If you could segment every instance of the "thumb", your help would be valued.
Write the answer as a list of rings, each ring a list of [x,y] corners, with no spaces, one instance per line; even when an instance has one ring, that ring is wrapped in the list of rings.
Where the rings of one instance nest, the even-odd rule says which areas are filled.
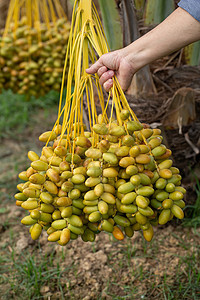
[[[104,66],[104,65],[101,61],[100,59],[98,60],[92,65],[87,69],[86,70],[85,69],[86,73],[91,74],[93,74],[97,72],[100,67]]]

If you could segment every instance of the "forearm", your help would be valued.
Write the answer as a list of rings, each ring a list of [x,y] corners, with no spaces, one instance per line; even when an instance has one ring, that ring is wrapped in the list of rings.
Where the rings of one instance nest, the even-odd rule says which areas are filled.
[[[126,58],[131,64],[135,72],[147,64],[148,64],[185,46],[191,43],[200,39],[200,23],[195,19],[187,12],[183,8],[178,8],[166,19],[160,24],[152,30],[128,46],[122,50],[122,55],[126,56]]]
[[[97,73],[100,79],[100,84],[104,85],[104,90],[109,91],[113,84],[112,76],[116,75],[123,90],[126,91],[130,85],[134,74],[140,69],[146,65],[189,44],[200,39],[200,22],[182,8],[178,8],[166,19],[160,24],[152,30],[128,46],[119,50],[105,54],[98,59],[90,68],[86,70],[87,73],[92,74]]]

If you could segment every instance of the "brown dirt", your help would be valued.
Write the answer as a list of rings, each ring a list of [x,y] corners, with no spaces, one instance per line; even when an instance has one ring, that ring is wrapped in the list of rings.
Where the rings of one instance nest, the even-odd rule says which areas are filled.
[[[95,243],[85,243],[80,239],[71,242],[63,248],[61,246],[47,243],[47,236],[44,232],[38,241],[32,241],[27,228],[20,224],[20,219],[25,215],[21,208],[16,208],[12,203],[5,206],[6,213],[1,215],[1,220],[2,224],[8,223],[0,228],[1,232],[0,248],[2,257],[11,258],[14,252],[15,257],[23,261],[26,256],[33,256],[40,261],[45,257],[53,257],[53,263],[52,268],[58,264],[61,272],[60,281],[62,288],[63,296],[54,282],[54,277],[52,277],[51,284],[46,284],[40,287],[40,292],[43,299],[82,299],[86,300],[99,299],[166,299],[161,293],[159,286],[165,283],[171,285],[176,281],[176,275],[179,271],[184,274],[182,284],[187,283],[187,264],[193,255],[199,255],[200,242],[199,239],[200,230],[194,231],[190,229],[178,226],[174,227],[170,225],[166,227],[161,227],[155,231],[155,237],[152,243],[148,243],[144,241],[140,233],[136,232],[132,239],[126,239],[121,242],[114,240],[110,235],[102,233],[97,237]],[[2,286],[1,299],[21,299],[19,294],[15,295],[8,283]],[[6,274],[5,265],[3,275],[12,276],[14,274]],[[10,237],[10,229],[14,234],[13,240]],[[21,290],[24,288],[23,283],[19,281],[22,285]],[[12,267],[14,263],[10,262],[10,266]],[[193,299],[195,298],[183,298],[181,299]],[[37,299],[32,295],[33,299]]]

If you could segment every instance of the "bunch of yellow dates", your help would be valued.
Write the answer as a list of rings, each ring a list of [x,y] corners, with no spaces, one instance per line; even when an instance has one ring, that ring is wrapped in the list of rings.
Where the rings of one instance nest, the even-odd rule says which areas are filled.
[[[12,23],[6,37],[0,37],[0,89],[11,89],[16,93],[36,96],[36,97],[44,95],[52,89],[59,91],[62,79],[63,65],[66,53],[66,48],[71,24],[64,19],[58,19],[55,24],[51,23],[48,29],[46,24],[38,24],[39,28],[28,28],[26,16],[19,21],[18,27],[15,31],[12,27]]]
[[[138,121],[129,121],[129,111],[123,109],[120,115],[122,122],[120,126],[115,119],[108,124],[100,123],[93,125],[92,132],[86,132],[81,136],[77,136],[71,143],[75,142],[74,154],[70,153],[68,143],[68,136],[64,135],[60,138],[60,129],[58,125],[55,131],[43,133],[38,140],[45,142],[50,139],[49,145],[43,147],[40,158],[34,151],[28,151],[28,156],[31,161],[31,165],[27,170],[20,173],[19,178],[27,182],[18,184],[19,193],[15,195],[17,205],[29,211],[29,215],[25,216],[21,221],[23,225],[30,225],[30,233],[33,240],[38,239],[43,229],[47,231],[49,242],[57,242],[61,245],[66,245],[71,239],[75,239],[81,236],[82,240],[93,242],[96,235],[102,231],[112,233],[116,239],[121,240],[126,236],[130,238],[134,235],[134,231],[141,230],[145,239],[151,241],[153,234],[153,226],[164,225],[174,217],[181,219],[185,216],[182,209],[186,206],[183,200],[186,190],[181,186],[181,176],[178,169],[172,166],[171,152],[162,142],[161,129],[152,129]],[[92,147],[95,135],[98,139],[96,146]],[[97,118],[101,121],[101,115]]]

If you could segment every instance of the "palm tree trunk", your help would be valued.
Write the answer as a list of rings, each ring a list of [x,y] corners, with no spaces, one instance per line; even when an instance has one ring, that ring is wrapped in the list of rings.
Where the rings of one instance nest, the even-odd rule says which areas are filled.
[[[122,0],[121,4],[123,23],[123,45],[126,46],[128,45],[140,37],[138,26],[137,18],[136,16],[134,4],[132,0]],[[130,87],[128,91],[127,90],[127,94],[134,95],[135,97],[142,96],[146,96],[151,95],[157,93],[156,88],[153,81],[149,66],[147,65],[137,72],[134,76]]]
[[[0,3],[0,29],[4,28],[6,20],[8,8],[9,6],[9,1],[5,0],[1,0]]]

